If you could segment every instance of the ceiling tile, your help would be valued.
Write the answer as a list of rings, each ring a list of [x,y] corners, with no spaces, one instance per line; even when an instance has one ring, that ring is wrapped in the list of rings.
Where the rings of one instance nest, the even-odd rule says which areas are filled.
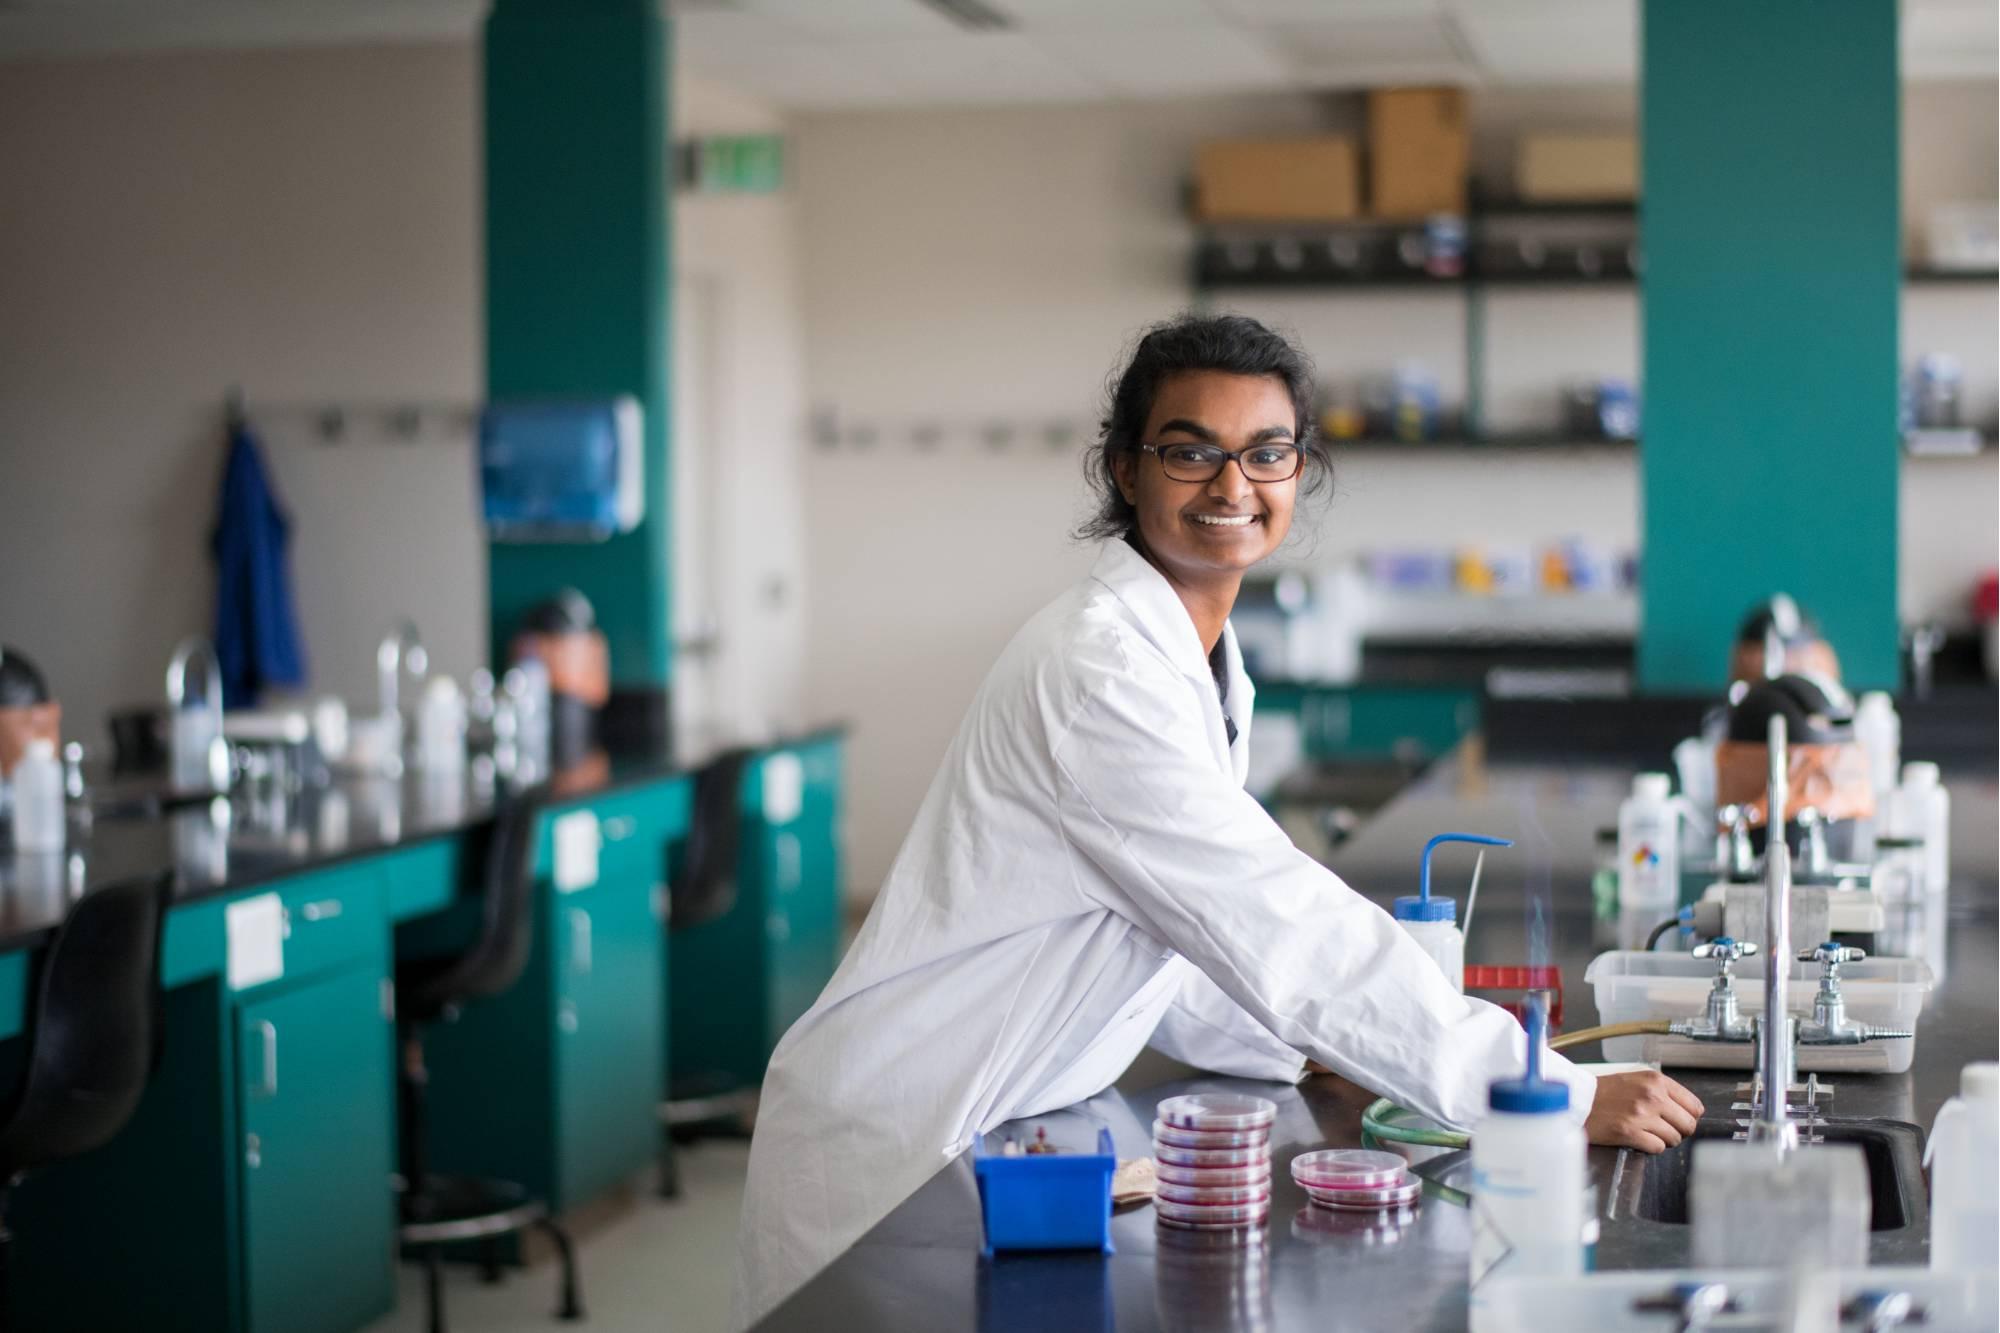
[[[1919,6],[1906,0],[1901,27],[1901,62],[1904,75],[1918,79],[1941,78],[1992,77],[2000,67],[2000,15],[1990,0],[1980,3],[1940,3],[1936,0]]]
[[[1421,14],[1395,18],[1378,17],[1309,24],[1281,24],[1260,30],[1298,82],[1313,88],[1351,88],[1413,83],[1465,83],[1477,80],[1477,69],[1466,60],[1464,49],[1448,18],[1440,14]]]
[[[902,90],[932,100],[952,103],[1086,100],[1102,96],[1104,88],[1037,48],[1025,34],[1006,32],[969,32],[941,38],[900,38],[868,43],[870,58],[878,62],[886,78]]]
[[[1116,33],[1031,29],[1026,35],[1038,48],[1117,95],[1142,98],[1235,91],[1281,91],[1291,86],[1286,68],[1264,43],[1238,29],[1217,25],[1196,27],[1148,28]]]
[[[1453,0],[1455,22],[1472,58],[1490,83],[1616,82],[1636,80],[1638,72],[1638,0]]]
[[[829,37],[902,35],[915,36],[956,34],[965,30],[943,14],[917,0],[736,0],[743,13],[778,19],[804,32]]]
[[[1174,25],[1212,23],[1218,19],[1210,0],[983,0],[990,7],[1014,20],[1017,26],[1032,34],[1047,28],[1101,28],[1114,27],[1130,35],[1138,35],[1152,24]]]
[[[1438,12],[1443,0],[1209,0],[1211,7],[1222,17],[1255,26],[1282,24],[1318,24],[1360,19],[1420,18]]]

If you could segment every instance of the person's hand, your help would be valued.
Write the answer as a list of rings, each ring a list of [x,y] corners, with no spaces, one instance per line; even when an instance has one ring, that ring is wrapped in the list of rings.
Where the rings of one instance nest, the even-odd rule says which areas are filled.
[[[1598,1076],[1595,1097],[1584,1127],[1590,1144],[1637,1148],[1649,1153],[1660,1153],[1693,1133],[1704,1106],[1689,1090],[1659,1072],[1649,1070]]]

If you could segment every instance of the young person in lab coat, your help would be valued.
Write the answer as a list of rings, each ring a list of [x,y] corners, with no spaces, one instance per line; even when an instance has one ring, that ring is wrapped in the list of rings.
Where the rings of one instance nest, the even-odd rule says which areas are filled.
[[[739,1238],[736,1315],[746,1323],[769,1311],[991,1127],[1087,1099],[1112,1083],[1144,1045],[1217,1073],[1292,1083],[1313,1062],[1443,1122],[1467,1128],[1483,1114],[1489,1082],[1522,1068],[1524,1036],[1505,1011],[1459,994],[1392,919],[1295,846],[1244,788],[1252,694],[1228,620],[1242,577],[1285,539],[1300,490],[1326,480],[1326,455],[1311,439],[1312,367],[1286,340],[1246,317],[1184,317],[1149,330],[1116,383],[1090,467],[1103,506],[1086,533],[1106,538],[1091,574],[1032,618],[1003,651],[976,696],[857,940],[816,1005],[783,1038],[766,1073]],[[1552,1053],[1544,1067],[1573,1087],[1572,1107],[1593,1141],[1659,1151],[1693,1131],[1701,1103],[1656,1072],[1593,1078]]]

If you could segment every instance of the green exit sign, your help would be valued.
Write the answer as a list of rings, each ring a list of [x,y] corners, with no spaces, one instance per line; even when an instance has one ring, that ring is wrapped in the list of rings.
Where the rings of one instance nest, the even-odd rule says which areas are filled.
[[[779,134],[716,136],[685,141],[678,150],[681,188],[708,193],[772,193],[782,188],[784,171],[784,140]]]

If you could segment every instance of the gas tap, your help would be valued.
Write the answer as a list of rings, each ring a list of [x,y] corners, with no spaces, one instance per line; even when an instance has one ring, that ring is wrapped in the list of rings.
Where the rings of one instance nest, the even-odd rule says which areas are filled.
[[[1914,1033],[1907,1030],[1885,1028],[1849,1021],[1845,1016],[1839,971],[1842,964],[1866,959],[1865,950],[1828,941],[1797,955],[1799,961],[1820,963],[1821,973],[1810,1019],[1801,1022],[1797,1040],[1804,1045],[1836,1045],[1913,1037]]]
[[[1740,1012],[1734,985],[1733,969],[1738,960],[1758,954],[1758,947],[1754,942],[1736,940],[1726,936],[1695,946],[1691,951],[1691,957],[1717,960],[1717,973],[1707,997],[1703,1016],[1674,1022],[1670,1030],[1673,1034],[1700,1041],[1747,1043],[1754,1039],[1754,1023]]]

